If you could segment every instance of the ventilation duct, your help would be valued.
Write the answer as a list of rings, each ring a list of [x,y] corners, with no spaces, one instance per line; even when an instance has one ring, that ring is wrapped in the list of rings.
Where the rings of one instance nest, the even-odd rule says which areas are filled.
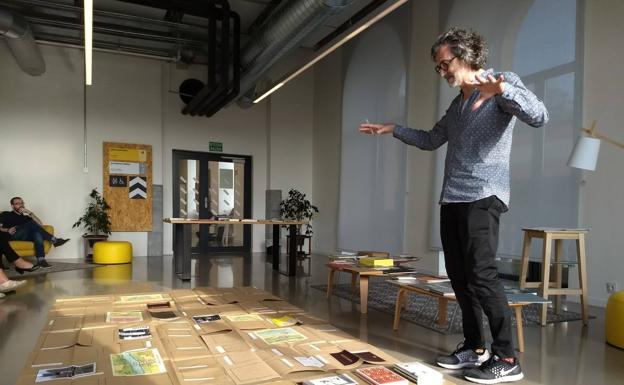
[[[42,75],[45,71],[45,63],[29,26],[24,18],[5,10],[0,9],[0,35],[5,37],[10,50],[14,56],[21,69],[32,76],[37,76]]]
[[[283,2],[277,8],[267,19],[254,36],[243,49],[241,56],[242,75],[240,88],[242,95],[238,100],[239,106],[248,107],[252,105],[255,98],[255,84],[271,66],[287,53],[299,45],[304,38],[315,29],[321,25],[329,18],[339,13],[346,7],[351,4],[354,0],[298,0],[294,1]]]

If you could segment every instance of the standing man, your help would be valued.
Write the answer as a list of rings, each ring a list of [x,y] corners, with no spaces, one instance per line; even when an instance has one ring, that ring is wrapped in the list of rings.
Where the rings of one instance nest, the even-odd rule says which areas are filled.
[[[543,103],[525,87],[517,75],[511,72],[496,72],[491,69],[485,70],[488,50],[484,39],[475,32],[454,28],[438,37],[431,50],[436,72],[452,87],[457,87],[461,90],[444,115],[429,132],[391,124],[362,124],[358,131],[369,134],[392,134],[401,141],[424,150],[434,150],[448,142],[441,198],[441,235],[447,272],[462,312],[464,340],[451,355],[437,357],[437,364],[449,369],[471,368],[464,372],[464,377],[470,381],[487,384],[521,380],[523,376],[512,342],[511,316],[503,286],[499,280],[495,258],[498,242],[499,216],[508,210],[510,195],[509,167],[513,128],[517,118],[533,127],[540,127],[548,121],[548,113]],[[487,351],[482,323],[482,311],[487,315],[493,340],[491,345],[492,355]]]
[[[30,241],[34,243],[38,266],[45,268],[52,267],[45,259],[44,240],[51,242],[56,247],[60,246],[66,243],[70,239],[57,238],[47,232],[43,227],[41,220],[31,211],[26,208],[22,197],[13,197],[10,201],[12,211],[0,214],[0,226],[8,232],[13,240]]]

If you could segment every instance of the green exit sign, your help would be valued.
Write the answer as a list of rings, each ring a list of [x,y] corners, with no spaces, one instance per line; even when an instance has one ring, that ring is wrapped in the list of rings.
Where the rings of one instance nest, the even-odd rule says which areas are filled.
[[[209,151],[214,152],[223,152],[223,143],[219,142],[209,142]]]

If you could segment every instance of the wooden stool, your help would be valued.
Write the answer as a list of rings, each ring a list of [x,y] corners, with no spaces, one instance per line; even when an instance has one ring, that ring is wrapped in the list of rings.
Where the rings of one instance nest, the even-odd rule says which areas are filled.
[[[582,317],[584,325],[588,325],[587,278],[585,248],[585,236],[589,230],[583,229],[528,228],[524,228],[524,239],[521,263],[520,288],[539,288],[541,296],[546,299],[551,295],[555,296],[555,311],[559,312],[561,305],[561,295],[580,295],[582,310]],[[542,282],[526,282],[531,248],[531,242],[533,238],[541,238],[543,242],[542,263]],[[562,274],[563,264],[578,264],[579,284],[579,289],[562,288]],[[563,240],[576,240],[577,262],[562,261],[563,245]],[[540,320],[542,326],[546,325],[547,313],[547,304],[543,304]],[[555,264],[555,282],[550,282],[550,270],[551,264]],[[551,261],[551,251],[552,241],[555,241],[555,260]]]

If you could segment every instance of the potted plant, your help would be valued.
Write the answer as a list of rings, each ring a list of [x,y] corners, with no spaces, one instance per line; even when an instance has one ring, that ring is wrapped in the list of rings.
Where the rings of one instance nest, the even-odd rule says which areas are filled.
[[[285,220],[291,220],[300,221],[305,220],[309,221],[313,219],[314,214],[320,212],[316,206],[312,205],[310,201],[306,199],[306,195],[295,189],[291,189],[288,194],[288,197],[280,202],[280,211],[281,217]],[[301,253],[301,249],[306,238],[310,238],[313,232],[312,225],[308,223],[304,234],[301,233],[301,226],[297,226],[297,244]]]
[[[72,228],[82,227],[88,232],[83,234],[85,255],[88,258],[92,256],[91,252],[94,244],[99,241],[105,241],[111,233],[111,224],[108,212],[110,207],[104,198],[100,194],[97,189],[93,189],[89,195],[91,200],[82,216],[73,224]]]

